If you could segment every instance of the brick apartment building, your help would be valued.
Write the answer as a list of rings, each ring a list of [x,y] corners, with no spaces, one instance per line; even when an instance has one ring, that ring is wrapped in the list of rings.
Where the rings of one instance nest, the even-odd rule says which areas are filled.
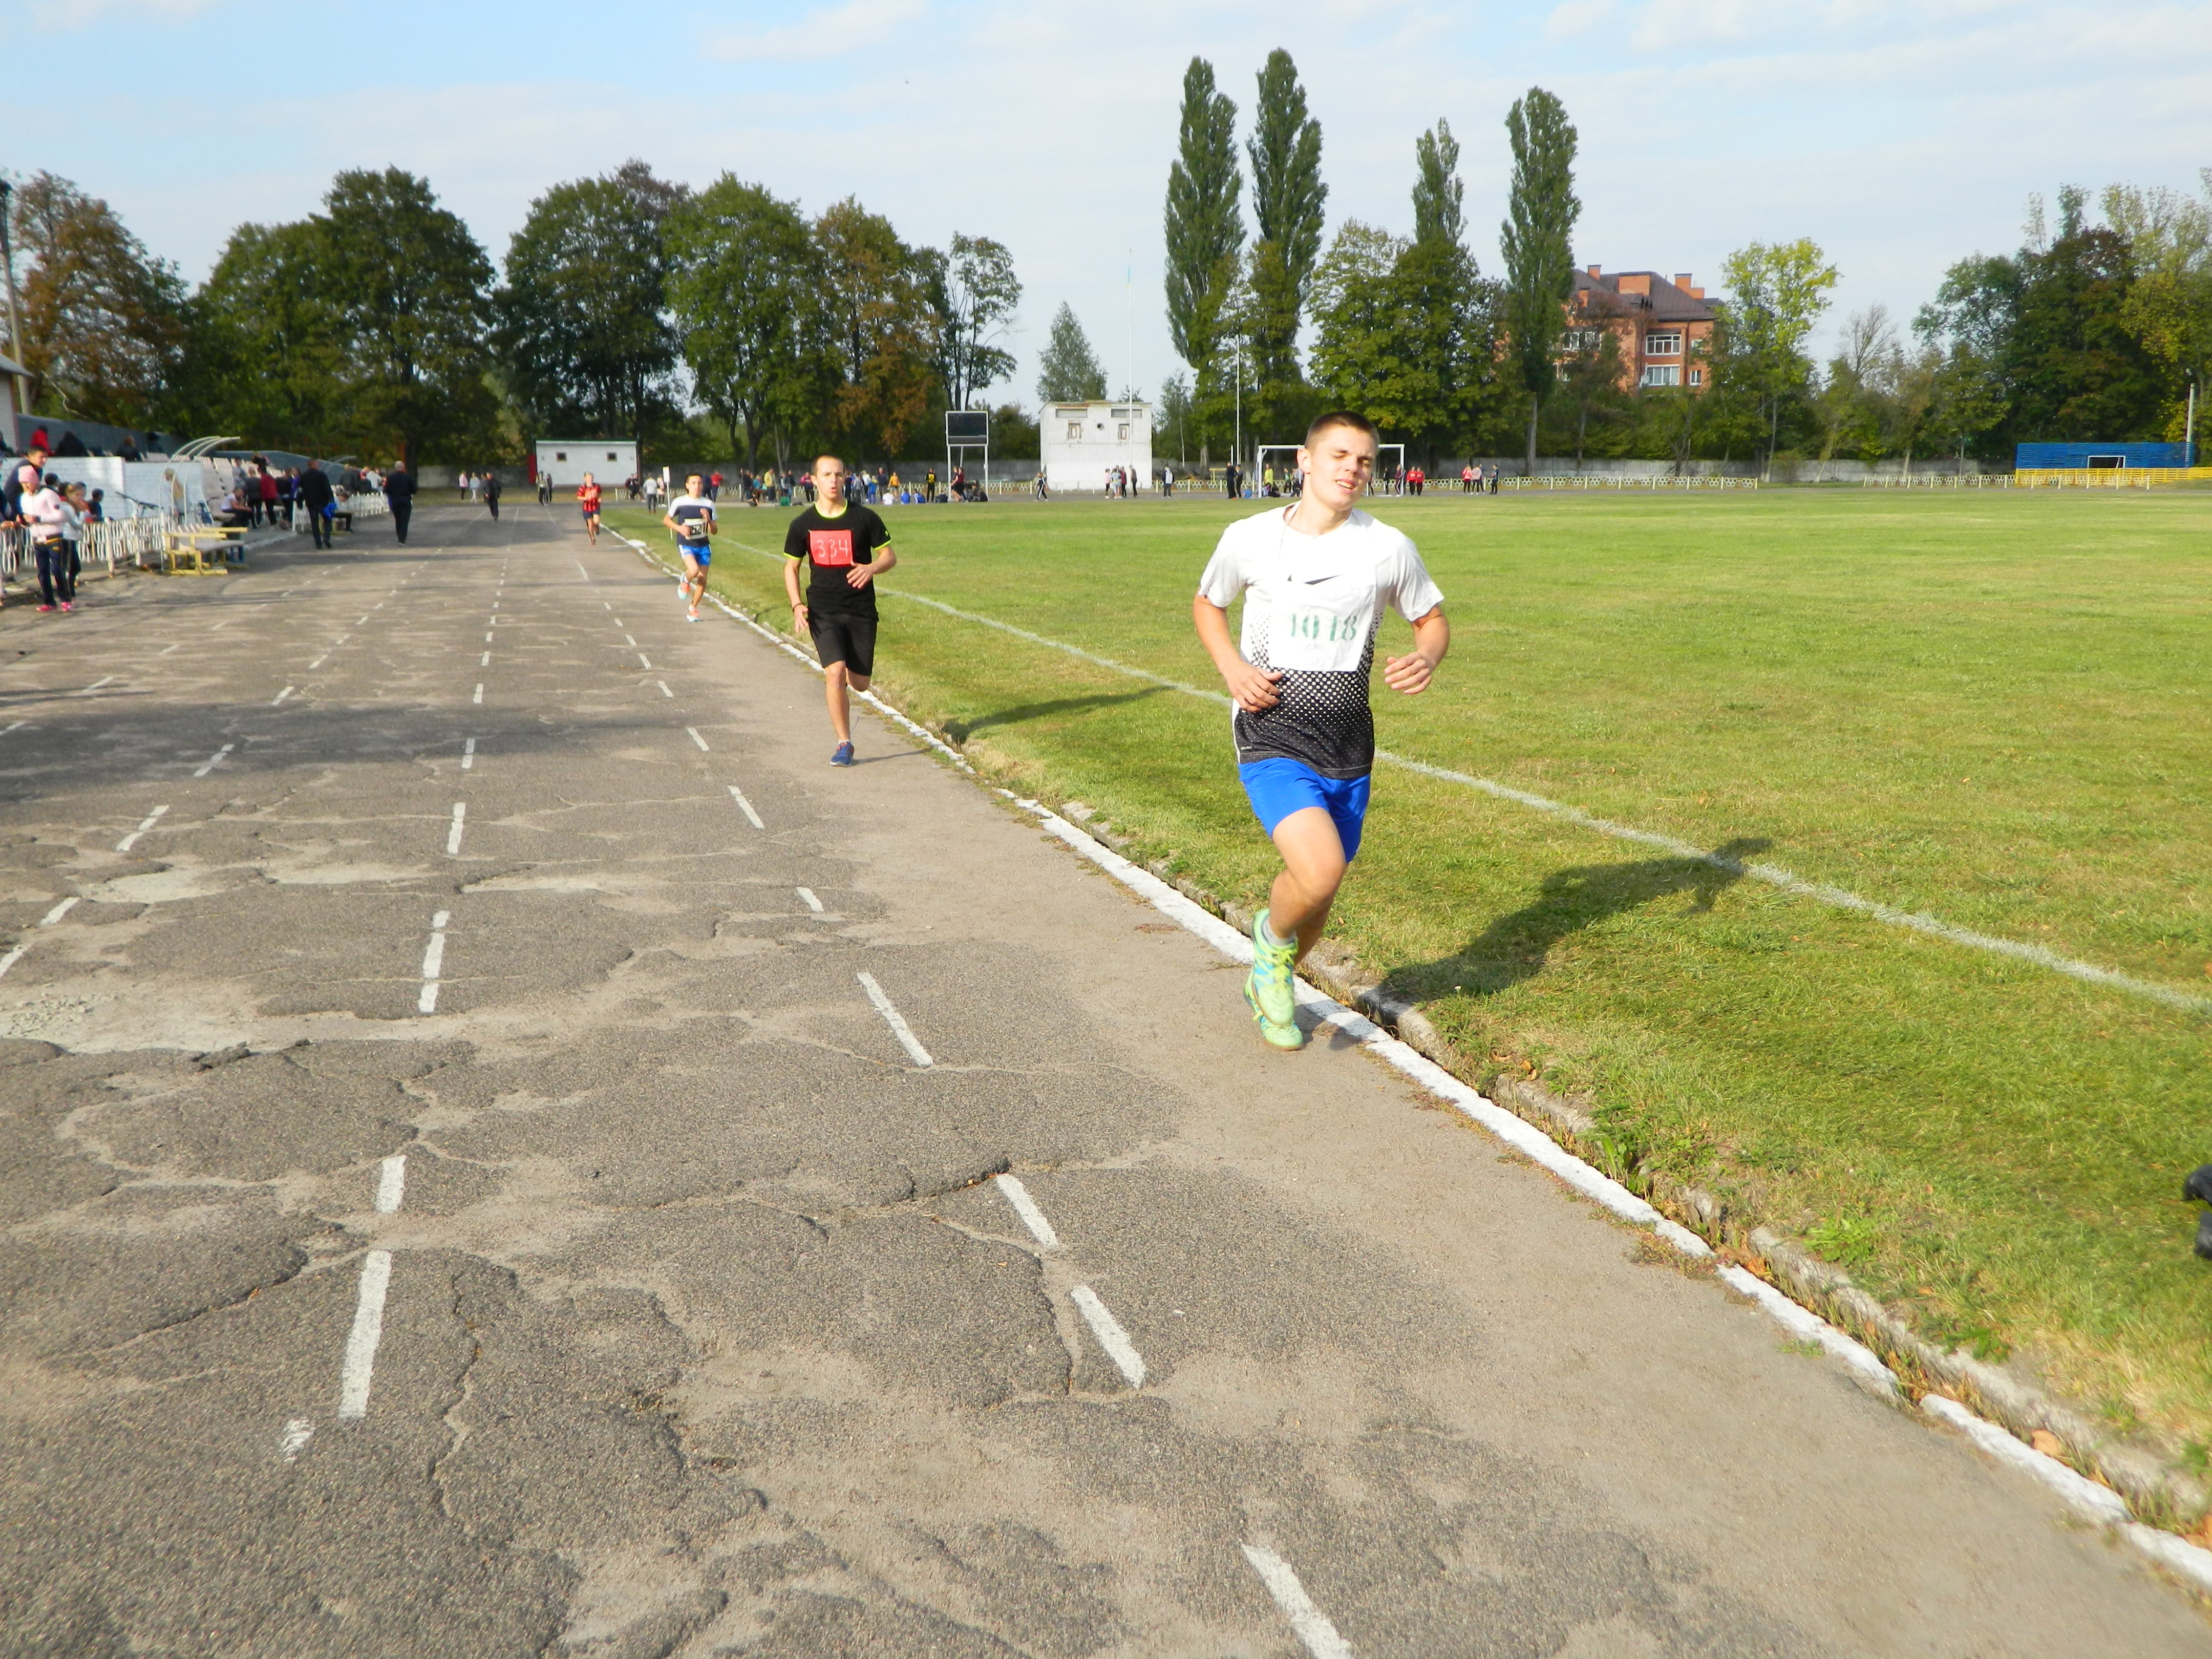
[[[1702,288],[1692,285],[1691,273],[1676,273],[1671,281],[1649,270],[1605,275],[1599,265],[1576,273],[1574,294],[1569,303],[1571,328],[1586,332],[1577,344],[1594,343],[1595,330],[1610,329],[1619,340],[1623,366],[1621,389],[1684,386],[1700,392],[1705,388],[1715,310]]]

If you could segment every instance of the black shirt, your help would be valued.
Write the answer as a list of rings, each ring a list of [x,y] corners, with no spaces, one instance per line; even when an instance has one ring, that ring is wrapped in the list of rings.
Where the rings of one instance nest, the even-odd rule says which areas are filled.
[[[410,475],[403,471],[395,469],[386,476],[384,489],[388,502],[402,502],[410,505],[416,485]]]
[[[845,579],[852,565],[873,563],[873,551],[890,544],[889,531],[879,516],[866,506],[849,502],[836,518],[824,515],[817,507],[811,507],[795,517],[787,532],[784,550],[788,557],[808,560],[811,568],[805,603],[811,613],[875,618],[878,610],[872,583],[855,589]]]

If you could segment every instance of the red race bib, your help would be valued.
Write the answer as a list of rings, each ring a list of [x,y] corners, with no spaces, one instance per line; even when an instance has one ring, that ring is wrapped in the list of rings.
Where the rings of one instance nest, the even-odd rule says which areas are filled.
[[[813,564],[821,567],[849,567],[854,563],[853,534],[849,529],[814,529],[808,532],[811,559]]]

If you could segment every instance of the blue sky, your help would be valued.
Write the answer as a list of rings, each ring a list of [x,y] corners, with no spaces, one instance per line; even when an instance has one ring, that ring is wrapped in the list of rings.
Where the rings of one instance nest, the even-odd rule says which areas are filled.
[[[1578,263],[1716,276],[1724,255],[1750,240],[1814,237],[1844,273],[1831,322],[1877,301],[1907,319],[1958,257],[2016,246],[2027,193],[2117,180],[2194,191],[2212,155],[2212,7],[2082,7],[2028,0],[1565,0],[1557,4],[1166,4],[860,0],[820,7],[465,3],[300,4],[266,0],[0,0],[6,40],[20,51],[35,39],[76,88],[26,122],[0,166],[57,171],[112,202],[150,247],[198,280],[236,222],[305,215],[341,167],[400,165],[425,174],[499,259],[535,194],[641,155],[665,176],[702,185],[726,169],[817,209],[850,193],[892,218],[908,240],[941,243],[956,229],[1006,241],[1027,290],[1013,348],[1024,358],[1013,392],[1033,402],[1033,356],[1060,301],[1073,302],[1115,380],[1152,389],[1176,368],[1160,312],[1161,206],[1184,66],[1206,56],[1248,122],[1255,70],[1273,46],[1293,52],[1323,131],[1328,214],[1407,229],[1414,136],[1441,116],[1461,138],[1472,246],[1492,271],[1507,173],[1504,110],[1531,83],[1560,94],[1580,131]]]

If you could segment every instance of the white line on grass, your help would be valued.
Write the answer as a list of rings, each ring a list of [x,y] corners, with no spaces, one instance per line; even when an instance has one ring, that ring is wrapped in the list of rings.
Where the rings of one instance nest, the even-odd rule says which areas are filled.
[[[1923,913],[1908,912],[1825,884],[1806,881],[1781,866],[1732,860],[1679,838],[1614,823],[1564,803],[1490,780],[1378,749],[1376,758],[1384,763],[1520,805],[1605,836],[1653,848],[1770,884],[1798,896],[1970,949],[2004,957],[2185,1011],[2212,1013],[2212,1000],[2057,953],[2048,948],[1960,927]],[[1224,706],[1234,707],[1226,695],[1164,677],[1003,622],[908,592],[886,589],[889,596],[1005,633],[1127,676]],[[748,547],[747,550],[777,558],[763,550]]]
[[[1142,1389],[1146,1376],[1145,1364],[1124,1329],[1097,1295],[1086,1285],[1075,1285],[1068,1294],[1100,1345],[1133,1389]]]
[[[374,1200],[375,1212],[386,1214],[396,1212],[401,1206],[404,1195],[406,1157],[403,1153],[385,1157],[380,1162],[379,1183]]]
[[[465,739],[464,748],[460,765],[461,769],[465,770],[472,769],[477,740],[472,737]]]
[[[919,1068],[928,1068],[933,1065],[933,1058],[915,1036],[905,1020],[872,976],[866,972],[859,972],[856,976],[871,1001],[890,1026],[902,1047]]]
[[[442,910],[435,913],[422,967],[422,987],[418,999],[418,1011],[424,1014],[434,1013],[439,994],[446,939],[446,930],[451,913]]]
[[[764,823],[749,800],[735,785],[726,786],[731,795],[750,823],[757,830],[765,830]]]
[[[465,816],[465,803],[457,802],[453,807],[447,848],[447,856],[458,856],[464,834]]]
[[[1241,1550],[1313,1659],[1352,1659],[1352,1651],[1332,1623],[1313,1602],[1291,1566],[1278,1555],[1261,1547],[1245,1543]]]
[[[167,804],[155,806],[147,817],[118,843],[115,850],[118,853],[127,853],[140,837],[154,827],[156,823],[170,809]]]
[[[340,1401],[337,1416],[343,1421],[363,1419],[368,1408],[374,1359],[380,1340],[383,1316],[392,1270],[391,1252],[373,1249],[364,1255],[355,1318],[345,1347],[342,1365]]]
[[[684,729],[701,750],[710,752],[708,745],[696,726],[687,726]]]
[[[1002,1174],[995,1177],[995,1184],[1039,1245],[1048,1251],[1062,1249],[1061,1241],[1019,1178],[1009,1174]]]
[[[798,896],[811,912],[817,914],[824,914],[824,908],[819,899],[810,888],[800,886],[794,889]]]
[[[232,751],[235,745],[231,744],[226,744],[192,773],[194,778],[204,778],[226,757]]]

